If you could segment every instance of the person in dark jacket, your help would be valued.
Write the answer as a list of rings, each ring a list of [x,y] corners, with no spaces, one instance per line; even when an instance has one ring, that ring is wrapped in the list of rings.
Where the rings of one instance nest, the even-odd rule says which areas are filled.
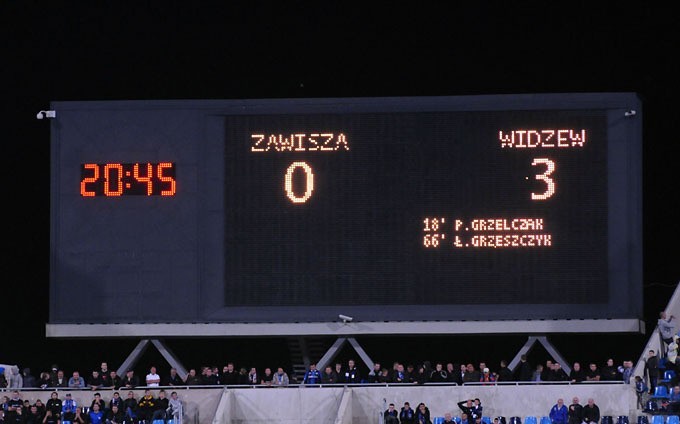
[[[399,424],[399,412],[395,409],[395,405],[392,403],[390,403],[387,410],[385,410],[383,415],[384,419],[384,424]]]
[[[23,387],[26,388],[33,388],[37,387],[37,382],[35,376],[32,375],[31,372],[30,368],[24,368],[22,372],[23,382]]]
[[[583,416],[583,407],[584,406],[580,405],[578,397],[574,397],[571,404],[568,408],[568,424],[581,424]]]
[[[599,408],[594,402],[593,398],[589,398],[586,405],[583,408],[583,416],[582,416],[584,424],[596,424],[600,422],[600,413]]]
[[[416,424],[415,412],[410,406],[409,402],[405,402],[403,407],[402,407],[399,415],[400,423],[403,424]]]
[[[533,368],[529,362],[528,362],[526,354],[522,354],[519,364],[515,367],[514,372],[514,376],[516,381],[531,381],[533,373]]]

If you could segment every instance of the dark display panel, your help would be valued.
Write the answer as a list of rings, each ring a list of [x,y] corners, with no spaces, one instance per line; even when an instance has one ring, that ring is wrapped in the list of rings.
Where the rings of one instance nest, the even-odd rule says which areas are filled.
[[[636,95],[591,93],[502,96],[207,101],[54,102],[57,117],[52,128],[51,323],[252,322],[335,321],[339,313],[374,321],[567,318],[629,318],[641,315],[641,112]]]

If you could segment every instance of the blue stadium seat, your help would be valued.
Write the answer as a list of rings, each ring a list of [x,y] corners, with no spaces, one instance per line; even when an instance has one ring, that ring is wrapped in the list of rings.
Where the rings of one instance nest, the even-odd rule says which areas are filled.
[[[665,400],[669,399],[669,396],[668,387],[664,385],[657,385],[654,390],[653,394],[651,395],[649,399],[652,400]]]
[[[453,418],[454,420],[457,424],[461,424],[462,420],[463,419],[459,416],[457,416]]]
[[[680,424],[680,417],[677,415],[668,415],[667,417],[666,424]]]
[[[637,424],[649,424],[649,420],[647,416],[645,415],[641,415],[637,417]]]
[[[537,422],[538,420],[536,416],[526,416],[524,422],[524,424],[538,424]]]
[[[601,417],[601,424],[613,424],[613,417],[611,416],[606,415]]]
[[[492,420],[490,416],[482,416],[482,423],[485,424],[491,424],[492,422]]]
[[[651,424],[664,424],[665,418],[663,415],[653,415],[652,418]]]
[[[444,422],[444,417],[435,417],[432,422],[434,423],[432,424],[440,424]]]
[[[623,415],[617,417],[617,424],[629,424],[629,417],[627,416],[623,416]]]
[[[542,424],[551,424],[551,420],[549,416],[542,416],[540,422]]]
[[[665,370],[663,374],[663,378],[658,381],[660,383],[665,384],[670,383],[675,376],[676,376],[676,372],[674,370],[668,369],[669,370]]]
[[[521,418],[518,416],[512,416],[514,417],[510,417],[510,419],[509,424],[522,424]]]

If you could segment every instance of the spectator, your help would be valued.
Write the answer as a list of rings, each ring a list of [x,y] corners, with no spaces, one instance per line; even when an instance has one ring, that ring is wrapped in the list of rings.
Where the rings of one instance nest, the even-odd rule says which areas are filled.
[[[670,322],[675,318],[672,314],[667,320],[667,315],[665,311],[661,311],[657,323],[661,337],[663,341],[667,346],[671,344],[673,340],[674,327]]]
[[[468,363],[466,367],[466,370],[464,375],[463,376],[463,383],[472,382],[479,382],[481,377],[481,372],[475,369],[473,364],[469,363]]]
[[[134,370],[128,370],[126,373],[125,377],[123,377],[121,383],[121,387],[128,389],[132,389],[138,387],[139,385],[139,379],[137,375],[135,375]]]
[[[73,371],[72,376],[68,381],[68,387],[70,388],[74,388],[78,389],[86,387],[85,386],[85,382],[83,378],[80,375],[78,371]]]
[[[106,416],[105,421],[106,424],[122,424],[125,419],[125,415],[118,404],[111,407]]]
[[[446,371],[448,375],[447,381],[459,384],[462,384],[462,378],[461,374],[457,371],[456,372],[456,368],[452,362],[448,362],[446,365]]]
[[[635,390],[637,398],[637,405],[638,409],[644,409],[645,405],[644,402],[644,397],[648,390],[648,388],[641,376],[635,376]]]
[[[677,415],[680,410],[680,386],[676,385],[671,389],[668,400],[668,404],[666,408],[669,414]]]
[[[171,417],[176,422],[181,422],[181,418],[183,414],[183,406],[181,401],[178,397],[176,390],[171,393],[171,397],[168,403],[167,416]]]
[[[123,403],[124,407],[124,411],[126,420],[128,419],[133,422],[136,422],[137,416],[138,403],[135,397],[133,391],[129,391],[126,398]]]
[[[255,367],[251,367],[251,368],[248,374],[248,384],[253,385],[257,385],[259,382],[259,376]]]
[[[120,396],[119,392],[115,391],[110,401],[109,402],[109,410],[112,410],[114,406],[117,406],[120,413],[124,414],[125,407],[124,405],[124,401]]]
[[[569,377],[561,366],[562,365],[558,362],[554,362],[552,366],[552,370],[551,374],[550,381],[569,381]]]
[[[248,371],[245,367],[241,367],[239,370],[238,379],[238,384],[241,385],[245,385],[249,384]]]
[[[37,387],[37,382],[35,376],[32,375],[31,372],[30,368],[24,368],[22,372],[23,382],[23,383],[22,387],[27,388],[33,388]]]
[[[153,416],[154,411],[156,410],[156,401],[153,395],[153,392],[149,389],[145,389],[144,396],[138,401],[137,406],[137,416],[140,421],[151,421]]]
[[[105,401],[101,398],[101,394],[98,392],[95,394],[90,406],[90,410],[94,408],[95,404],[98,405],[99,409],[103,414],[106,409],[106,406]],[[102,416],[102,419],[104,419],[104,416]]]
[[[48,409],[42,422],[44,424],[56,424],[60,423],[60,421],[57,417],[53,415],[52,411]]]
[[[107,362],[102,362],[100,366],[99,375],[102,380],[102,387],[114,387],[114,386],[110,380],[111,378],[111,372],[108,368],[108,366]]]
[[[589,398],[586,406],[582,408],[581,418],[581,422],[585,424],[595,424],[599,423],[600,418],[600,414],[598,406],[594,402],[593,398]]]
[[[526,354],[521,355],[519,364],[516,367],[514,371],[514,376],[516,381],[533,381],[533,372],[532,367],[528,362]]]
[[[37,406],[35,405],[31,405],[28,412],[25,417],[22,424],[41,424],[44,417],[43,417],[39,411]]]
[[[91,409],[88,414],[88,424],[101,424],[104,419],[104,415],[103,411],[100,407],[100,403],[94,403]]]
[[[220,377],[220,384],[225,385],[238,385],[238,372],[236,371],[233,363],[229,362],[223,369],[222,375]]]
[[[378,379],[381,374],[381,365],[379,362],[375,362],[371,370],[368,374],[367,378],[367,382],[370,383],[377,383]]]
[[[403,407],[401,409],[399,416],[400,424],[415,424],[416,422],[415,416],[415,412],[410,406],[409,402],[405,402]]]
[[[391,382],[391,378],[389,374],[389,370],[387,368],[383,368],[381,371],[381,373],[378,378],[378,383],[387,383]]]
[[[335,372],[337,380],[336,383],[344,383],[344,374],[342,368],[342,364],[340,363],[336,363],[335,366],[334,372]]]
[[[219,381],[217,376],[213,374],[212,368],[209,367],[204,370],[204,374],[202,375],[201,384],[204,385],[218,385]]]
[[[440,383],[447,382],[449,378],[448,372],[444,369],[442,362],[437,362],[435,365],[435,369],[431,372],[429,382]]]
[[[496,376],[496,380],[500,382],[505,382],[514,380],[513,379],[513,374],[510,370],[507,365],[507,361],[505,360],[501,360],[500,363],[500,367],[498,372]]]
[[[52,381],[50,377],[50,374],[46,372],[42,372],[40,375],[40,379],[39,377],[37,384],[36,382],[38,388],[45,389],[52,387]]]
[[[284,387],[289,385],[289,379],[288,375],[284,371],[282,367],[277,368],[277,372],[273,377],[272,381],[272,385],[278,387]]]
[[[82,407],[76,407],[74,416],[73,420],[73,424],[88,424],[89,418],[86,414],[83,413],[83,411]]]
[[[553,375],[553,364],[552,360],[547,360],[545,365],[541,373],[541,381],[552,381]]]
[[[42,420],[44,417],[46,410],[46,406],[42,402],[40,399],[36,399],[35,404],[34,404],[37,408]]]
[[[446,424],[452,424],[455,422],[450,412],[446,412],[444,415],[444,419],[443,423]]]
[[[586,381],[600,381],[601,379],[600,371],[599,370],[594,362],[589,363],[589,369],[586,373]]]
[[[52,387],[63,388],[69,387],[68,386],[68,379],[65,378],[65,375],[63,370],[57,370],[56,372],[56,376],[52,381]]]
[[[327,366],[326,366],[323,373],[322,374],[321,378],[322,384],[333,384],[337,383],[337,376],[334,371],[330,365],[329,365]],[[265,372],[266,374],[266,369]]]
[[[393,376],[393,382],[396,383],[406,383],[409,381],[409,377],[405,369],[404,368],[403,364],[399,363],[397,367],[396,371]]]
[[[199,376],[197,375],[196,370],[195,368],[191,368],[187,376],[185,384],[190,386],[193,385],[201,385],[201,380]]]
[[[649,393],[652,395],[656,387],[659,375],[659,359],[654,350],[650,349],[648,352],[648,356],[646,360],[645,368],[645,372],[649,380]]]
[[[488,383],[494,383],[496,379],[494,375],[490,372],[489,368],[484,368],[483,367],[481,376],[479,381],[481,382]]]
[[[62,407],[62,400],[58,398],[58,394],[56,391],[51,393],[50,399],[48,399],[45,406],[47,411],[45,412],[50,411],[52,415],[51,418],[58,421],[61,417]]]
[[[383,415],[384,421],[383,419],[384,424],[399,424],[399,414],[395,407],[394,403],[390,403],[387,410],[384,411]]]
[[[573,383],[579,383],[586,380],[586,375],[579,362],[574,362],[572,368],[570,375],[570,381]]]
[[[164,385],[169,386],[183,386],[184,382],[179,375],[176,369],[174,367],[170,369],[170,371],[169,376],[165,379]]]
[[[536,368],[534,371],[532,376],[531,381],[538,382],[544,381],[542,378],[544,369],[542,364],[537,364]]]
[[[308,370],[305,373],[303,379],[303,384],[314,385],[321,383],[321,374],[316,367],[316,363],[311,363]]]
[[[421,402],[415,412],[415,418],[416,418],[415,422],[419,424],[432,424],[432,421],[431,421],[429,408],[423,403]]]
[[[23,378],[17,366],[9,366],[9,375],[10,373],[9,379],[4,387],[11,388],[23,388]],[[28,411],[24,411],[22,412],[28,413]],[[4,378],[4,373],[3,376]]]
[[[160,386],[161,377],[157,374],[157,370],[155,366],[151,366],[148,374],[147,374],[145,378],[146,386],[149,387],[156,387]],[[217,381],[216,378],[215,381]]]
[[[558,398],[557,403],[550,409],[549,416],[552,424],[567,424],[568,416],[568,411],[566,406],[565,406],[562,398]]]
[[[568,424],[581,424],[583,419],[583,407],[580,403],[578,397],[574,397],[571,404],[568,408]]]
[[[457,404],[462,413],[466,415],[467,417],[471,417],[474,404],[472,399],[466,399],[468,400],[463,400],[458,402]]]
[[[61,421],[73,421],[75,416],[77,405],[76,401],[72,397],[72,393],[66,393],[65,398],[66,399],[62,402]]]
[[[273,375],[271,370],[272,369],[268,367],[264,369],[264,373],[261,379],[261,384],[266,386],[270,386],[272,385]]]
[[[93,390],[98,390],[104,387],[104,382],[98,370],[93,370],[90,377],[87,382],[87,386]],[[101,410],[104,411],[103,407]]]
[[[121,388],[123,386],[121,377],[117,375],[117,371],[113,370],[112,369],[109,373],[109,384],[111,385],[106,387],[111,387],[117,390]]]
[[[361,383],[362,379],[359,371],[357,368],[353,359],[348,359],[348,366],[344,373],[344,383],[354,384]]]
[[[617,368],[614,364],[614,360],[610,357],[606,362],[606,366],[602,367],[600,375],[602,381],[621,381],[621,376]]]
[[[156,406],[152,416],[152,421],[159,420],[165,420],[167,415],[167,411],[169,407],[169,400],[166,396],[165,390],[161,389],[159,392],[158,398],[156,400]]]
[[[633,362],[629,360],[624,360],[623,363],[623,367],[618,371],[621,373],[621,377],[623,381],[627,384],[631,384],[631,379],[633,376],[634,371]]]
[[[420,364],[422,365],[419,365],[418,369],[415,375],[415,383],[421,385],[428,382],[429,380],[429,371],[428,373],[427,368],[424,364]]]

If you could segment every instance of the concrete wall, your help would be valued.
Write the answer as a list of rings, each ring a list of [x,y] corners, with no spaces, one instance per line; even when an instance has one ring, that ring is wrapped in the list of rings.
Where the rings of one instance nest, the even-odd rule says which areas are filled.
[[[481,398],[485,416],[535,416],[539,418],[548,414],[551,407],[560,396],[568,406],[574,396],[578,396],[584,405],[591,396],[600,407],[601,415],[627,415],[633,423],[641,412],[636,410],[636,398],[633,386],[622,384],[548,384],[536,385],[525,385],[495,386],[412,386],[406,385],[342,387],[232,388],[167,388],[166,393],[176,390],[185,404],[185,424],[261,424],[266,423],[325,424],[372,424],[378,422],[378,415],[383,409],[385,403],[394,403],[399,409],[406,400],[414,407],[422,401],[429,407],[433,417],[442,416],[447,411],[459,416],[458,401],[470,398]],[[34,402],[37,398],[46,403],[51,391],[33,391],[21,390],[22,398]],[[72,391],[73,397],[80,405],[89,405],[93,397],[93,391]],[[112,390],[100,390],[101,395],[107,403],[112,396]],[[143,396],[143,390],[134,390],[136,398]],[[59,396],[62,400],[67,391],[59,391]],[[128,391],[120,390],[121,395],[124,399]],[[6,391],[0,395],[11,396],[11,391]]]

